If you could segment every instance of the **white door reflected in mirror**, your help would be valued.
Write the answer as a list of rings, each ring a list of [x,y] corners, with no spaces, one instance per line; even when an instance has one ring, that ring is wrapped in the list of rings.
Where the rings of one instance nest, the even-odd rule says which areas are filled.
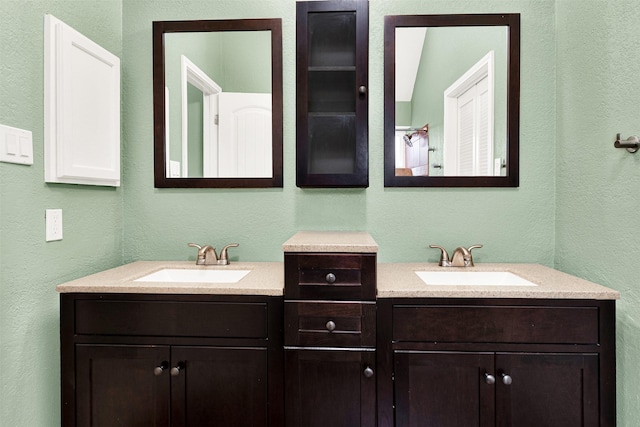
[[[167,150],[168,173],[170,177],[242,178],[272,178],[272,95],[267,93],[242,93],[226,92],[199,67],[185,56],[181,55],[181,117],[182,143],[178,161],[171,159],[171,149]],[[176,173],[176,165],[180,166],[180,171]]]

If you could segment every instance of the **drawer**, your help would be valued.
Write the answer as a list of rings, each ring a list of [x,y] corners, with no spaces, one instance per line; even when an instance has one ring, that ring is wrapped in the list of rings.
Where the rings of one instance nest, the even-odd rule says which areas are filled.
[[[285,289],[284,293],[286,299],[318,299],[341,300],[375,300],[376,292],[376,254],[336,254],[332,253],[302,254],[285,253]]]
[[[393,310],[393,341],[459,342],[480,343],[534,343],[557,344],[599,344],[598,330],[599,312],[598,307],[526,306],[482,306],[394,305]]]
[[[221,302],[118,300],[90,300],[75,300],[75,333],[91,335],[163,336],[190,337],[251,338],[267,338],[267,304],[259,302]]]
[[[327,302],[285,302],[285,345],[294,346],[360,347],[375,347],[376,338],[376,307],[375,302],[367,303]]]

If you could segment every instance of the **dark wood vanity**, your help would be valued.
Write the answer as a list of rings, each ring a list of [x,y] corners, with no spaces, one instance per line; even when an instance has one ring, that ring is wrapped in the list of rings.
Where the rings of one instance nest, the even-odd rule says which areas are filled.
[[[202,426],[214,419],[232,426],[410,426],[427,424],[442,426],[615,426],[615,302],[610,300],[450,299],[401,298],[370,300],[284,299],[277,297],[178,295],[89,294],[61,294],[61,337],[63,426],[124,425]],[[340,267],[331,269],[340,278]]]
[[[376,268],[376,253],[299,253],[285,252],[285,311],[284,315],[285,331],[285,425],[289,427],[304,426],[359,426],[374,427],[376,423],[376,381],[375,377],[376,351],[376,304],[375,300]]]
[[[283,424],[282,333],[282,297],[256,296],[61,293],[62,426],[206,426],[214,422],[228,426],[274,426]]]
[[[436,425],[441,426],[512,426],[516,427],[563,426],[615,426],[615,314],[614,301],[579,300],[394,298],[378,300],[378,323],[378,404],[379,426],[396,426]]]
[[[136,279],[163,268],[224,269],[230,267],[197,267],[188,263],[137,262],[58,286],[61,302],[62,426],[121,425],[196,426],[210,425],[251,426],[402,427],[424,425],[450,426],[551,427],[586,426],[614,427],[616,423],[615,302],[618,292],[536,264],[486,264],[465,269],[476,271],[513,271],[537,286],[426,286],[415,271],[442,271],[442,267],[425,263],[377,264],[377,246],[367,233],[300,232],[284,244],[284,263],[237,263],[231,268],[252,270],[240,283],[177,285],[170,283],[138,283]]]

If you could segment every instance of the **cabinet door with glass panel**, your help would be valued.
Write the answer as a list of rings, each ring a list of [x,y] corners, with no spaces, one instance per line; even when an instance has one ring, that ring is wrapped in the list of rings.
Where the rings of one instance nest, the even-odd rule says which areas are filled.
[[[368,187],[367,87],[368,83],[368,0],[346,0],[342,1],[297,2],[297,187]]]

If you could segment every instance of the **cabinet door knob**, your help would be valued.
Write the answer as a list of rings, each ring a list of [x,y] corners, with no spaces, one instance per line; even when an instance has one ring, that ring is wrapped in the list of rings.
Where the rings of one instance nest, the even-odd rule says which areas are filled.
[[[328,273],[325,278],[326,282],[330,284],[334,283],[336,280],[336,276],[332,273]]]
[[[175,367],[171,368],[170,373],[173,376],[178,376],[180,373],[184,368],[185,367],[184,362],[179,362]]]
[[[485,382],[490,385],[495,384],[496,380],[495,376],[492,375],[488,373],[483,374],[485,378]]]
[[[160,365],[154,368],[154,374],[155,376],[159,376],[167,369],[169,365],[167,361],[163,361]]]
[[[502,375],[502,380],[503,384],[507,385],[511,385],[512,383],[512,378],[511,376],[504,373]]]
[[[363,85],[359,87],[359,93],[363,95],[367,93],[367,87]]]
[[[328,331],[331,332],[335,330],[336,326],[335,322],[330,320],[330,321],[327,322],[325,326]]]
[[[372,368],[368,366],[364,369],[364,376],[367,378],[371,378],[374,374],[374,372]]]

